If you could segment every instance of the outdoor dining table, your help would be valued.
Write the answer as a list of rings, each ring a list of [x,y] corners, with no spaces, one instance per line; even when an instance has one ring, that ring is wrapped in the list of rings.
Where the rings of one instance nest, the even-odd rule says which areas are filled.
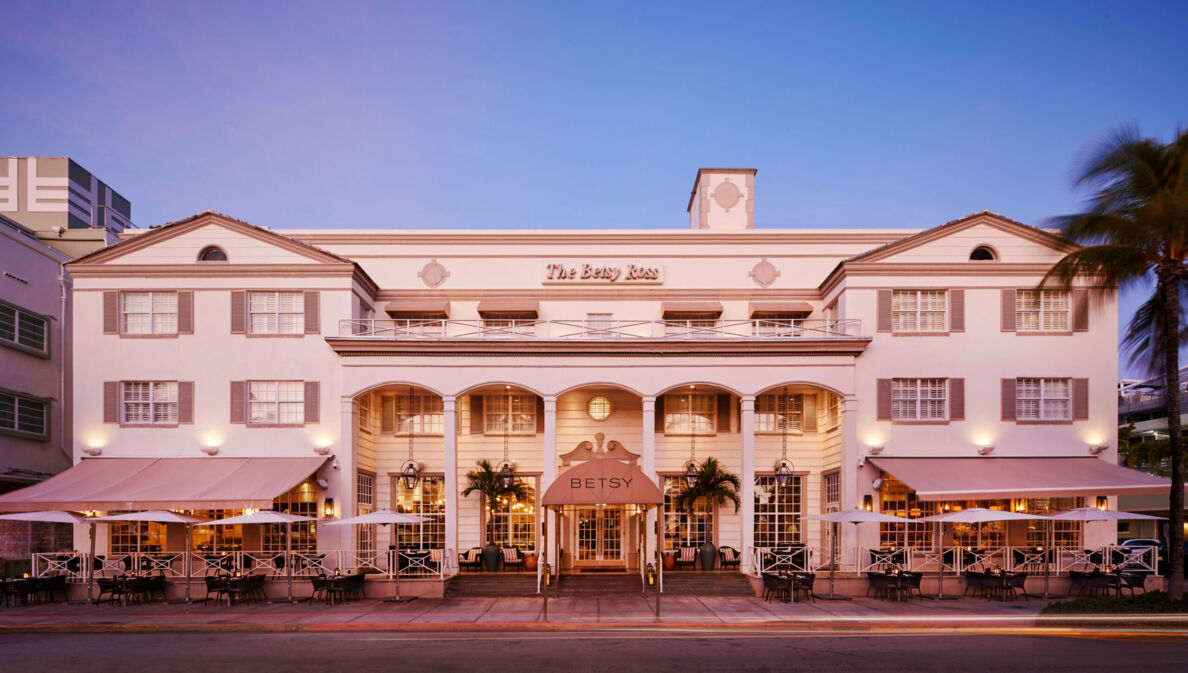
[[[2,580],[3,584],[4,594],[1,601],[6,604],[9,599],[19,599],[22,606],[30,606],[30,595],[36,601],[39,588],[39,581],[35,578],[6,578]]]

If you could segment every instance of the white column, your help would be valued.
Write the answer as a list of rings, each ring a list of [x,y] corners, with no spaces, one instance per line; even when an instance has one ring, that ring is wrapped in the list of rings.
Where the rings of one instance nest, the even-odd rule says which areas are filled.
[[[353,398],[345,396],[340,398],[340,416],[339,439],[336,445],[330,447],[332,453],[331,464],[327,479],[329,485],[326,491],[322,493],[323,498],[334,498],[337,518],[356,515],[356,469],[354,441],[357,425],[354,415],[355,405]],[[354,526],[319,526],[317,538],[320,551],[331,550],[349,550],[354,548]],[[319,509],[317,515],[319,519],[323,518],[321,509],[322,503],[318,503]],[[334,532],[326,536],[329,531]]]
[[[445,490],[445,546],[456,554],[458,550],[458,510],[459,490],[458,486],[456,397],[446,395],[443,399],[443,447]]]
[[[556,440],[556,408],[557,400],[555,396],[543,396],[544,413],[542,453],[542,474],[538,492],[542,495],[554,481],[557,477]],[[557,522],[556,515],[545,511],[544,522],[548,527],[548,539],[553,541],[552,548],[557,550],[561,546],[557,534]],[[541,532],[538,525],[535,535],[538,542],[538,559],[546,560],[544,554],[545,550],[540,549]],[[559,565],[559,559],[552,561],[554,571]]]
[[[642,423],[642,472],[658,484],[663,492],[663,485],[659,480],[656,472],[655,455],[655,406],[656,398],[652,396],[643,396],[642,401],[643,414]],[[657,512],[654,508],[648,511],[645,527],[645,558],[650,559],[655,558],[655,553],[662,543],[660,539],[656,523],[657,519]]]
[[[750,571],[751,551],[754,545],[754,491],[755,469],[755,439],[754,416],[755,396],[741,396],[741,407],[740,429],[742,436],[742,486],[740,495],[742,500],[742,549],[743,557],[741,565],[744,572]]]
[[[843,399],[843,446],[841,468],[839,472],[840,486],[840,506],[842,510],[862,506],[862,496],[866,491],[861,485],[862,477],[866,472],[858,463],[867,455],[859,440],[857,426],[857,398],[853,395],[846,395]],[[853,558],[854,550],[860,546],[858,535],[870,531],[877,537],[879,526],[864,526],[842,525],[838,527],[840,542],[840,551],[843,563]]]

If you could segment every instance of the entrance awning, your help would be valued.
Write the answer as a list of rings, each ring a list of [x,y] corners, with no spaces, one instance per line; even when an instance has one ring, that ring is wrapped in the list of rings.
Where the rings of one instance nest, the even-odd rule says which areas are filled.
[[[660,505],[664,501],[658,487],[638,467],[612,459],[593,459],[577,465],[561,473],[545,493],[542,499],[543,506],[578,505],[628,505]]]
[[[1010,457],[994,458],[870,457],[869,461],[909,486],[921,500],[930,501],[940,500],[1065,497],[1088,497],[1103,495],[1169,493],[1171,480],[1115,465],[1101,459],[1089,457]]]
[[[323,457],[281,458],[252,457],[248,458],[90,458],[43,482],[0,496],[0,511],[43,510],[55,509],[76,510],[231,509],[271,509],[274,498],[288,491],[317,471],[328,458]]]

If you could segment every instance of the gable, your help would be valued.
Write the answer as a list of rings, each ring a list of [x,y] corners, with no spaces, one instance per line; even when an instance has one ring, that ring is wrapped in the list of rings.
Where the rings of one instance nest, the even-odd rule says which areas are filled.
[[[107,261],[108,264],[191,264],[196,262],[201,251],[210,246],[216,246],[226,252],[230,264],[307,264],[313,261],[310,256],[280,245],[263,237],[251,236],[216,222],[211,222],[124,253]],[[139,236],[151,236],[150,232]]]
[[[939,226],[852,258],[848,262],[876,262],[922,264],[948,264],[968,262],[971,251],[980,246],[987,246],[995,252],[998,262],[1013,264],[1052,264],[1072,249],[1070,245],[1052,233],[1016,222],[989,212],[983,212]]]

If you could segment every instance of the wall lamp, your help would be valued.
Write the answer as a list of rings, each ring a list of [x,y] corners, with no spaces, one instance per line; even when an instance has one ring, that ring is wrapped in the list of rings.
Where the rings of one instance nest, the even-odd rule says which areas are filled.
[[[1102,496],[1097,496],[1095,504],[1097,509],[1102,510],[1108,510],[1108,500],[1107,496]]]
[[[202,452],[210,456],[216,456],[219,452],[219,447],[215,446],[204,446],[200,448]]]
[[[324,498],[323,510],[323,514],[324,518],[330,518],[334,516],[334,499],[330,497]]]
[[[1106,450],[1110,447],[1107,445],[1090,445],[1088,448],[1089,453],[1092,455],[1098,455]]]
[[[992,445],[986,445],[984,446],[978,446],[977,449],[978,454],[984,456],[988,455],[994,451],[996,447]]]
[[[863,496],[863,508],[867,511],[873,511],[873,496],[869,494]]]
[[[878,455],[884,450],[884,446],[880,444],[875,445],[868,445],[868,451],[869,455]]]

